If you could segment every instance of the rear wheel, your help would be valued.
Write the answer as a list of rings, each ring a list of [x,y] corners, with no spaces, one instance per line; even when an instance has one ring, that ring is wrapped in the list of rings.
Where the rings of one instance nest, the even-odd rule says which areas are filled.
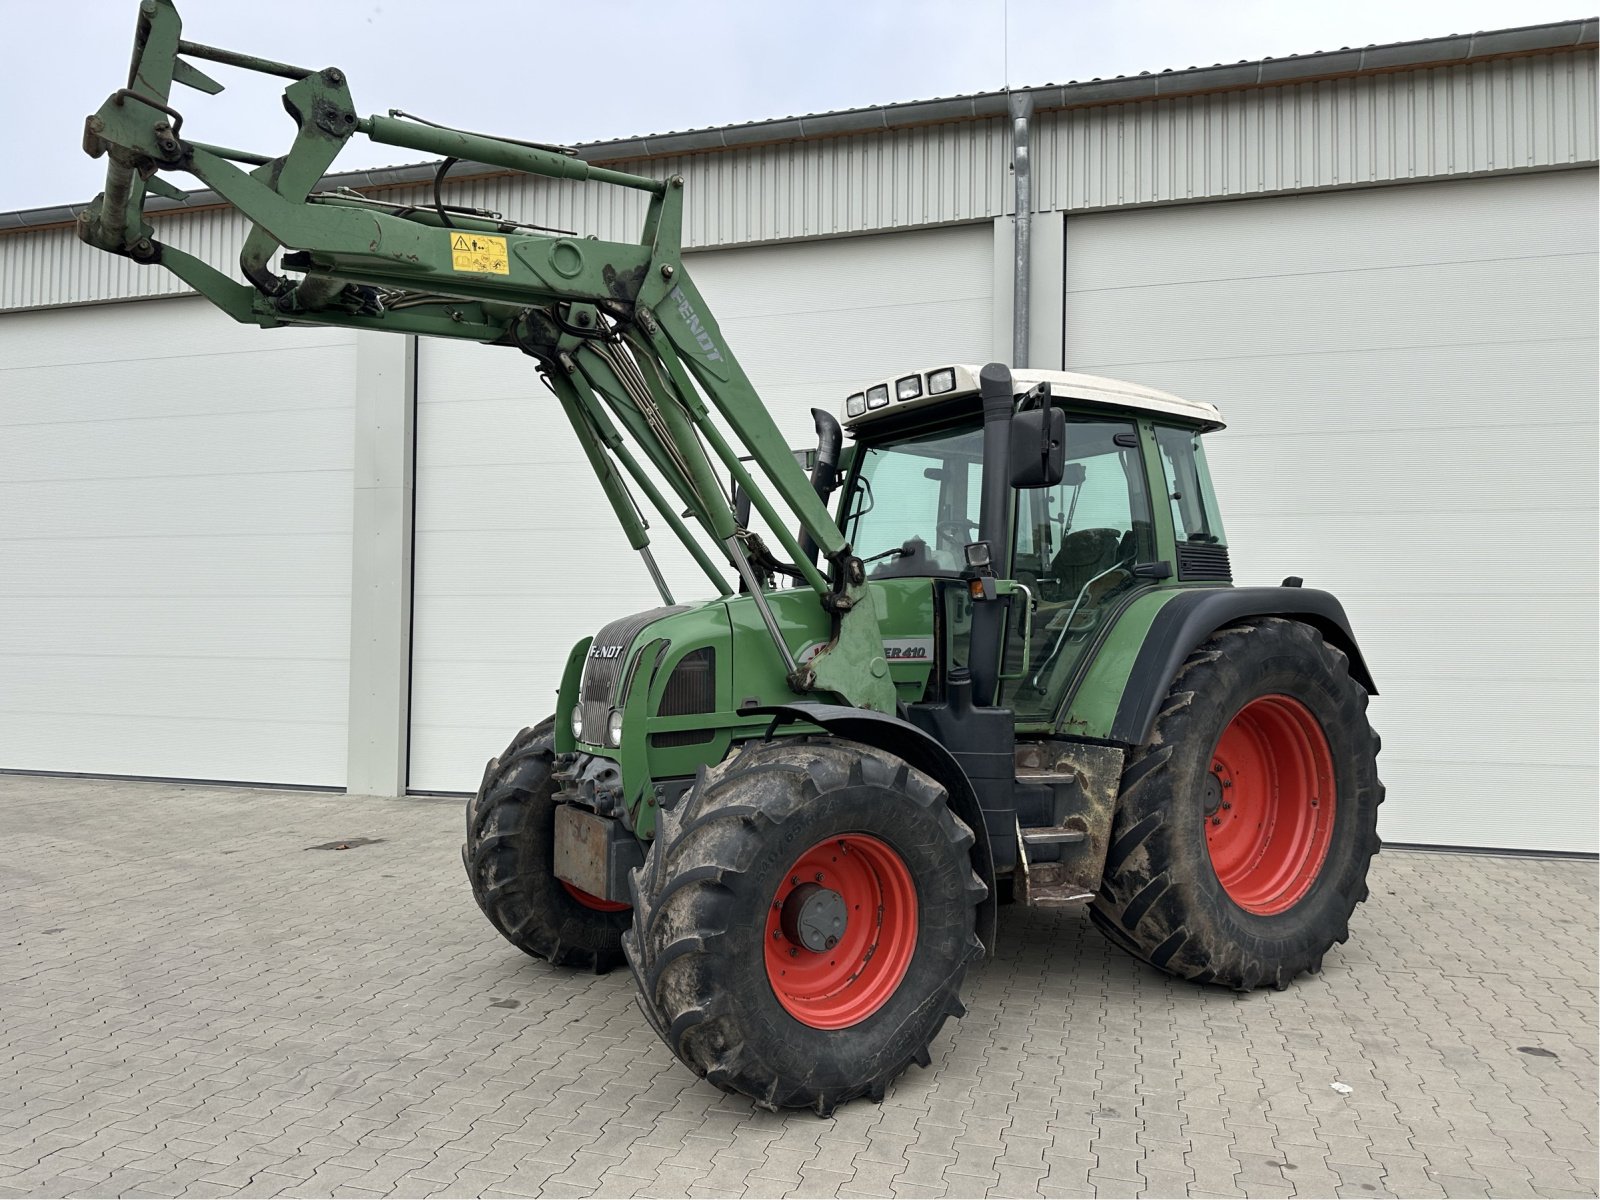
[[[1262,618],[1216,632],[1189,657],[1172,685],[1148,743],[1126,765],[1102,886],[1090,913],[1111,940],[1171,974],[1241,989],[1287,985],[1298,973],[1318,971],[1329,947],[1347,940],[1353,907],[1367,897],[1366,872],[1379,846],[1375,822],[1384,791],[1375,771],[1379,740],[1366,721],[1367,692],[1350,676],[1347,657],[1308,625],[1279,618]]]
[[[772,743],[753,742],[701,777],[673,810],[662,812],[646,865],[634,875],[635,924],[624,941],[646,1015],[674,1053],[696,1073],[767,1108],[808,1107],[822,1115],[858,1095],[881,1099],[889,1083],[911,1063],[929,1064],[928,1046],[948,1016],[962,1016],[959,992],[969,961],[982,951],[975,932],[975,909],[986,893],[968,858],[974,833],[950,812],[944,788],[892,755],[849,742],[796,738]]]
[[[631,918],[631,908],[590,895],[555,877],[553,870],[555,795],[553,778],[553,717],[519,734],[501,757],[489,761],[479,790],[467,806],[463,861],[477,905],[506,939],[526,953],[554,963],[606,972],[622,963],[621,937]]]

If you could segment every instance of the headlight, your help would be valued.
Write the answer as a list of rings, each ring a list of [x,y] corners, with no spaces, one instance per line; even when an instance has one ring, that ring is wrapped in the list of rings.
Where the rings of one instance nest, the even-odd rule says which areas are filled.
[[[874,409],[887,406],[889,402],[889,397],[887,385],[877,385],[868,389],[866,394],[868,408]]]
[[[860,393],[848,396],[846,403],[846,412],[848,417],[854,417],[862,415],[866,410],[865,396]]]
[[[607,743],[614,748],[620,746],[623,729],[623,713],[619,710],[612,710],[608,719],[606,731]]]
[[[572,735],[575,740],[581,741],[583,734],[583,723],[582,708],[579,704],[572,709],[570,717],[570,724]]]
[[[936,395],[952,391],[955,387],[955,375],[954,368],[945,368],[928,373],[927,377],[928,383],[928,390],[931,395]]]
[[[917,374],[897,379],[895,384],[896,398],[902,401],[917,398],[922,395],[922,379]]]

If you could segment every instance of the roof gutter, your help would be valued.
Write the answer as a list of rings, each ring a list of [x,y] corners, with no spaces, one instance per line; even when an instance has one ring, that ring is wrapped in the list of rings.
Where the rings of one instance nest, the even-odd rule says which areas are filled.
[[[1291,85],[1319,80],[1593,48],[1600,44],[1600,19],[1591,18],[1479,33],[1156,73],[896,104],[675,133],[592,142],[575,147],[578,156],[593,164],[633,161],[911,127],[1010,116],[1012,99],[1027,96],[1036,112],[1127,103],[1216,92]],[[435,162],[332,174],[323,183],[364,190],[430,182]],[[0,233],[71,223],[85,204],[71,204],[0,213]],[[221,200],[209,190],[190,193],[184,202],[151,197],[146,210],[152,214],[217,206]],[[463,163],[453,179],[502,172],[480,164]]]

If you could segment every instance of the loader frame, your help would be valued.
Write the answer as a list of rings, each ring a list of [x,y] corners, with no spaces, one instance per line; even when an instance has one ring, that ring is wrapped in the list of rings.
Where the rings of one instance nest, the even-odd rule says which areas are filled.
[[[466,340],[515,348],[535,359],[633,548],[640,553],[665,605],[674,597],[650,550],[649,522],[633,488],[681,542],[719,595],[732,595],[720,558],[753,596],[792,689],[886,714],[894,712],[894,687],[869,665],[883,658],[883,640],[861,567],[813,480],[801,469],[728,344],[682,258],[683,180],[646,177],[592,165],[558,147],[447,128],[400,113],[359,117],[342,70],[314,70],[187,41],[172,0],[141,0],[130,79],[85,121],[84,150],[108,158],[106,190],[79,216],[78,236],[93,246],[171,271],[236,321],[265,327],[316,325]],[[519,174],[604,185],[642,193],[649,199],[637,244],[582,238],[442,202],[439,184],[456,162],[479,163]],[[209,95],[223,90],[194,59],[287,79],[283,103],[297,130],[287,154],[272,157],[189,139],[171,94],[175,83]],[[190,173],[251,222],[238,262],[244,283],[203,259],[159,240],[144,211],[149,194],[182,198],[162,172]],[[432,203],[390,204],[350,192],[315,190],[341,150],[357,134],[373,142],[442,157]],[[833,623],[831,640],[803,664],[796,661],[764,596],[779,573],[810,587]],[[741,528],[719,465],[774,532],[788,561],[777,559]]]

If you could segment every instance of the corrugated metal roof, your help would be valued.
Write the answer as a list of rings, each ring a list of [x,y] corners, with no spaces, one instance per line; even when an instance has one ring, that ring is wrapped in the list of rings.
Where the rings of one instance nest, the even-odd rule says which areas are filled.
[[[1223,91],[1275,86],[1331,77],[1393,71],[1501,57],[1556,52],[1600,43],[1600,17],[1251,61],[1029,87],[785,117],[726,126],[596,141],[575,147],[579,156],[590,162],[632,161],[1000,116],[1007,114],[1009,94],[1031,93],[1036,111],[1118,104]],[[327,177],[327,185],[366,189],[412,183],[430,178],[435,164],[427,162],[336,173]],[[85,205],[79,203],[0,213],[0,233],[71,222]],[[198,190],[181,202],[152,197],[146,208],[151,212],[214,205],[219,199],[210,190]]]

